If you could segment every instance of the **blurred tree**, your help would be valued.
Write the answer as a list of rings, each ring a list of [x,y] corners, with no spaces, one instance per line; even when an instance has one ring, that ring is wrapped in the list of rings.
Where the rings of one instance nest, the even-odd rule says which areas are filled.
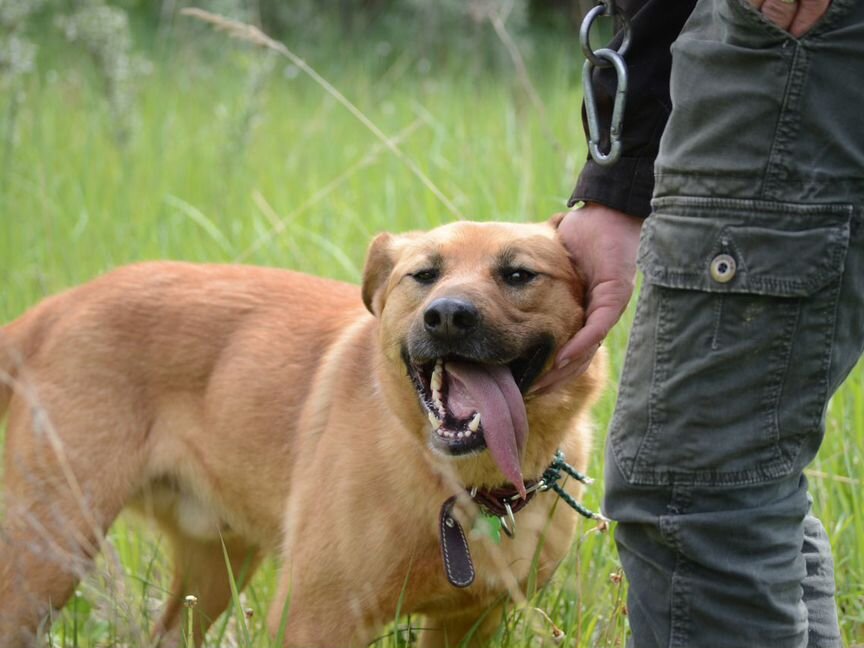
[[[593,0],[527,0],[529,19],[532,25],[546,27],[566,25],[578,30],[582,18],[588,10],[597,3]]]
[[[341,22],[343,30],[348,33],[353,32],[358,26],[361,21],[364,25],[373,24],[381,15],[385,11],[392,8],[395,0],[334,0],[338,7]]]
[[[310,22],[314,23],[323,21],[339,25],[344,35],[354,35],[374,25],[389,13],[399,8],[400,0],[294,0],[290,4],[278,0],[259,0],[260,14],[263,26],[270,31],[278,34],[295,25]]]
[[[2,157],[0,157],[0,170],[4,171],[3,176],[4,180],[9,176],[4,172],[10,163],[12,147],[16,136],[16,127],[19,109],[24,97],[22,78],[34,69],[37,47],[29,38],[26,31],[28,18],[42,8],[47,0],[0,0],[0,97],[7,97],[5,105],[0,104],[0,135],[2,135]]]
[[[149,62],[141,56],[134,53],[127,11],[119,7],[109,5],[100,0],[83,0],[75,3],[77,7],[69,14],[62,14],[56,18],[56,23],[68,40],[75,42],[84,47],[94,60],[104,80],[106,94],[115,129],[115,136],[120,144],[125,144],[131,133],[134,112],[135,80],[150,70]]]
[[[9,81],[32,70],[35,58],[36,47],[25,35],[26,21],[29,16],[39,10],[44,2],[37,0],[3,0],[0,4],[0,75],[5,81]]]

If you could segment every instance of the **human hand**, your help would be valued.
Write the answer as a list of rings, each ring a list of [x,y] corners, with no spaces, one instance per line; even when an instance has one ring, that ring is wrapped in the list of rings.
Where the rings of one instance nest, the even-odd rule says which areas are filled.
[[[559,236],[570,254],[571,261],[587,282],[587,311],[584,325],[557,355],[555,367],[542,377],[531,389],[529,393],[540,393],[552,390],[567,378],[585,371],[604,338],[626,309],[634,288],[639,237],[643,220],[598,204],[589,204],[582,208],[566,214],[558,227]]]
[[[771,0],[748,0],[768,20],[797,38],[808,32],[822,17],[830,6],[831,0]]]

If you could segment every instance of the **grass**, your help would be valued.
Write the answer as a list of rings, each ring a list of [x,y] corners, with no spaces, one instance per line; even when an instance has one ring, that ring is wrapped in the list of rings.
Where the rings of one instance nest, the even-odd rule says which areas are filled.
[[[562,208],[585,154],[579,119],[578,61],[572,44],[555,35],[535,42],[527,67],[545,115],[505,63],[489,71],[487,49],[477,50],[476,57],[448,56],[446,49],[429,51],[382,39],[336,48],[308,43],[296,49],[389,137],[399,137],[401,150],[448,200],[444,202],[347,110],[289,62],[180,23],[169,46],[153,50],[154,72],[139,83],[130,141],[119,145],[93,63],[77,50],[45,40],[39,72],[23,81],[24,99],[14,124],[1,120],[0,199],[0,321],[9,321],[45,296],[127,262],[160,258],[282,266],[355,282],[359,280],[365,248],[373,233],[431,227],[452,220],[454,210],[472,219],[541,220]],[[864,526],[861,467],[864,450],[864,393],[861,370],[856,370],[830,404],[825,445],[810,474],[815,508],[830,532],[835,552],[842,629],[846,644],[864,643]],[[536,632],[552,636],[546,613],[576,646],[622,646],[627,633],[625,592],[612,540],[586,523],[552,584],[511,615],[496,645],[503,647],[537,645]],[[111,542],[127,572],[112,584],[101,564],[54,623],[54,646],[128,645],[128,618],[144,628],[156,616],[171,574],[160,538],[137,520],[123,517],[112,529]],[[276,563],[267,561],[234,605],[244,609],[222,615],[209,634],[209,645],[270,646],[263,623],[276,583]],[[400,619],[375,645],[389,648],[406,645],[414,619]],[[613,376],[619,373],[628,321],[610,336]],[[598,409],[598,449],[614,403],[614,380]],[[586,505],[597,510],[602,492],[602,479],[586,495]],[[602,477],[601,451],[592,462],[591,475]]]

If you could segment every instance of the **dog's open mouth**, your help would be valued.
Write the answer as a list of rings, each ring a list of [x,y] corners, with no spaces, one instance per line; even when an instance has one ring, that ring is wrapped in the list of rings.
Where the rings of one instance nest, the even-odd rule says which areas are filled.
[[[503,475],[519,489],[523,489],[520,460],[528,435],[528,424],[523,394],[539,373],[550,352],[539,347],[526,356],[507,364],[484,363],[452,356],[421,363],[407,362],[410,375],[432,426],[432,444],[439,451],[456,456],[488,450]]]

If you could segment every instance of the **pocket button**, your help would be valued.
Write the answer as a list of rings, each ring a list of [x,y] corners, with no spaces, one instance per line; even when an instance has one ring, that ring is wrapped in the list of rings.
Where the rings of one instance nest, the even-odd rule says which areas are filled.
[[[710,274],[712,279],[719,283],[726,283],[732,280],[736,273],[736,263],[734,258],[727,254],[720,254],[713,259],[710,265]]]

